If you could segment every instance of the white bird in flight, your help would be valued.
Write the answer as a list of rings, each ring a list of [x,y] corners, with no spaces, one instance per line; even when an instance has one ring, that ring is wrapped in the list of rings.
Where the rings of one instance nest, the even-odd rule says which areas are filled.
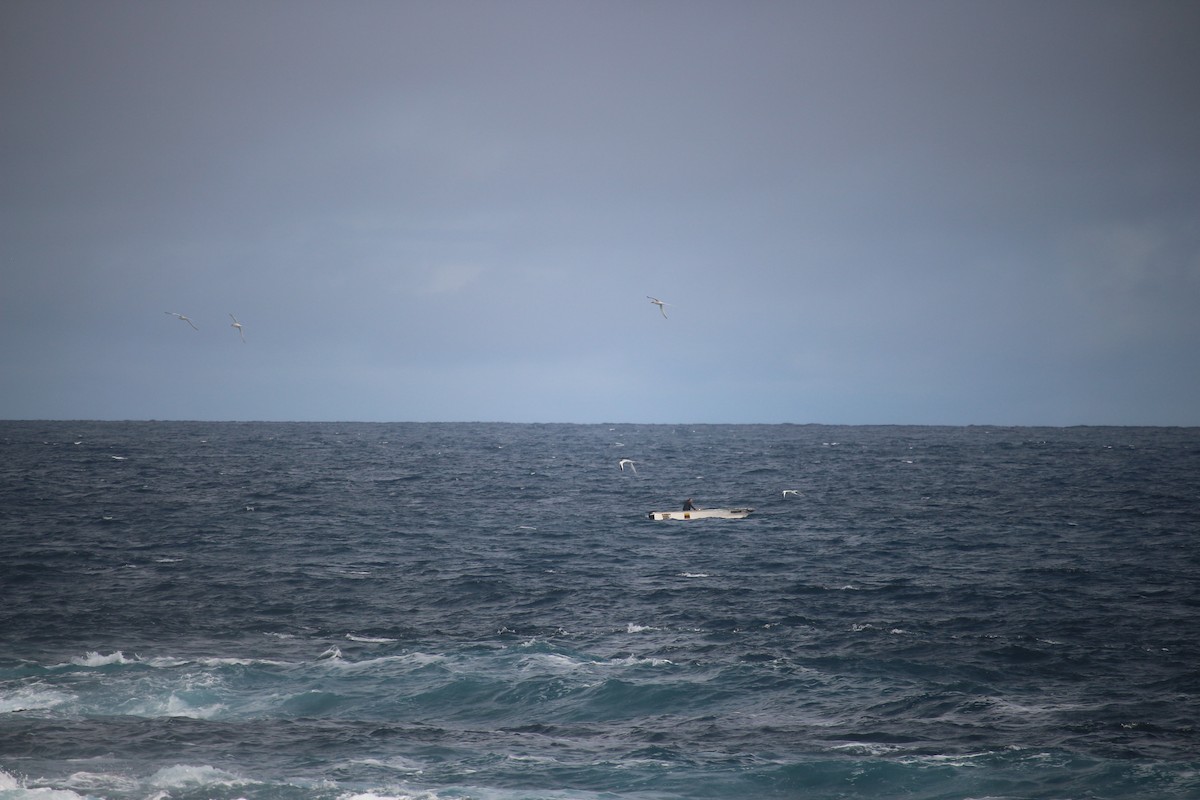
[[[194,330],[198,330],[190,318],[180,313],[167,311],[166,314],[171,315],[179,319],[188,323]]]
[[[244,333],[242,324],[236,319],[231,312],[229,315],[233,321],[231,327],[234,327],[238,332],[241,337],[243,343],[245,343]]]
[[[790,489],[786,489],[782,491],[782,496],[786,497],[790,495],[795,496],[799,496],[800,492],[797,490]]]
[[[622,459],[618,462],[621,470],[624,471],[626,465],[629,465],[634,474],[637,474],[637,472],[634,461],[626,458],[627,459]]]
[[[665,305],[668,305],[657,298],[651,296],[647,296],[651,303],[657,305],[660,309],[664,318],[668,318],[665,311]]]

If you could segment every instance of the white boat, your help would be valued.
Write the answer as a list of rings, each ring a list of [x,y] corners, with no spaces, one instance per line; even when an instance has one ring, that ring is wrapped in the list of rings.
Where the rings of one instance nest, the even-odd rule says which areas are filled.
[[[726,519],[741,519],[753,512],[754,508],[713,508],[711,509],[697,509],[686,511],[652,511],[648,513],[648,518],[656,520],[687,520],[713,518]]]

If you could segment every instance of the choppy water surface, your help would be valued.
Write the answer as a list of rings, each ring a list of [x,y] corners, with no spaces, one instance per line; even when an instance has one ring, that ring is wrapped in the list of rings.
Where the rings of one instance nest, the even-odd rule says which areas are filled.
[[[0,798],[654,798],[1191,798],[1200,796],[1200,555],[1200,429],[402,424],[68,423],[0,422]],[[746,520],[651,522],[648,510],[675,508],[688,496],[702,506],[754,506]]]

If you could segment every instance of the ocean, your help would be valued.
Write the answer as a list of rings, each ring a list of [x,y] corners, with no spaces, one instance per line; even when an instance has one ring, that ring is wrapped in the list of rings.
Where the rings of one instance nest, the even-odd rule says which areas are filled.
[[[791,425],[397,424],[0,421],[0,798],[7,800],[324,799],[521,800],[1158,798],[1200,798],[1200,428],[847,427]],[[678,509],[690,497],[698,507],[754,507],[747,519],[651,521],[648,511]]]

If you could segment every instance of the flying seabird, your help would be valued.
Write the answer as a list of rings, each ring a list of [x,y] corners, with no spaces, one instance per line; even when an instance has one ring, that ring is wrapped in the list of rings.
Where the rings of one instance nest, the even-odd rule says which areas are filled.
[[[198,330],[190,318],[180,313],[167,311],[166,314],[171,315],[179,319],[188,323],[194,330]]]
[[[664,318],[668,318],[665,312],[665,307],[666,303],[656,298],[651,296],[647,296],[651,303],[657,305],[660,309]]]
[[[627,459],[622,459],[618,462],[621,470],[624,471],[626,465],[629,465],[634,474],[637,474],[637,472],[634,461],[626,458]]]
[[[801,493],[797,490],[790,489],[786,489],[782,491],[782,495],[785,497],[791,495],[797,496]]]
[[[244,333],[242,324],[236,319],[231,312],[229,315],[233,321],[231,327],[234,327],[238,332],[241,337],[243,343],[245,343]]]

